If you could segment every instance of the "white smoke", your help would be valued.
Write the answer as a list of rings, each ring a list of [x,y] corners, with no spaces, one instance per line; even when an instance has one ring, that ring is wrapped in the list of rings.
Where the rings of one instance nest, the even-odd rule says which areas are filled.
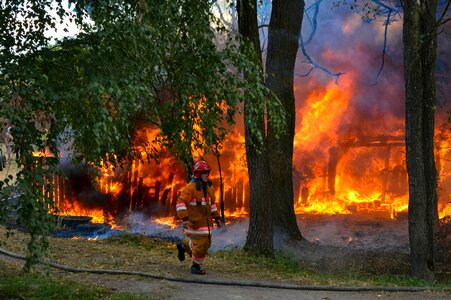
[[[386,218],[373,218],[366,216],[347,215],[325,216],[304,216],[298,215],[297,220],[303,237],[313,244],[326,245],[366,250],[393,251],[409,253],[408,239],[408,224],[406,219],[391,220]],[[135,212],[128,215],[125,220],[127,224],[122,233],[142,234],[146,236],[156,237],[176,242],[183,238],[183,230],[180,224],[175,228],[156,222],[156,218],[149,217],[140,213]],[[214,252],[222,250],[241,249],[245,243],[249,223],[249,219],[240,219],[228,224],[220,229],[212,228],[212,244],[209,251]],[[279,247],[281,242],[279,238],[275,237],[275,248]]]
[[[125,217],[126,226],[125,233],[140,234],[147,236],[157,237],[173,241],[178,241],[183,239],[183,230],[181,224],[178,224],[174,229],[172,226],[156,222],[157,218],[150,217],[138,212],[133,212]],[[236,248],[239,249],[243,247],[247,233],[248,223],[248,219],[240,220],[217,229],[217,227],[212,227],[212,244],[210,251],[214,252],[219,250],[223,250]]]

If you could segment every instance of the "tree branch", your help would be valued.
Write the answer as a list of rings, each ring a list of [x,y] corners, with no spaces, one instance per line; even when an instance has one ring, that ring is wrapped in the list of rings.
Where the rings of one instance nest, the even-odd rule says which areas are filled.
[[[451,4],[451,0],[448,0],[448,1],[441,15],[437,21],[436,23],[436,27],[438,27],[442,25],[451,20],[451,18],[444,19],[447,12]]]
[[[224,24],[230,28],[232,28],[232,23],[231,23],[226,20],[225,20],[223,12],[220,6],[217,2],[218,1],[211,1],[211,8],[214,4],[219,13],[219,17]]]
[[[385,64],[385,59],[387,44],[388,25],[392,22],[391,19],[394,13],[398,14],[399,16],[399,11],[386,4],[379,0],[373,0],[371,1],[383,8],[385,10],[381,10],[378,14],[383,15],[387,14],[387,17],[384,23],[385,28],[384,33],[384,41],[381,58],[381,63],[380,67],[376,76],[376,82],[373,84],[376,84]]]
[[[305,42],[304,45],[308,45],[311,41],[316,32],[317,26],[317,17],[319,12],[319,8],[321,3],[323,0],[316,0],[315,3],[314,3],[306,9],[305,10],[305,16],[306,14],[308,20],[312,27],[312,30],[309,36]],[[310,19],[309,11],[312,9],[314,9],[314,11],[312,19]]]
[[[308,76],[311,73],[314,68],[317,68],[321,70],[334,77],[336,77],[336,81],[334,81],[338,84],[339,77],[344,74],[347,74],[345,73],[340,72],[336,73],[333,73],[324,67],[320,65],[313,61],[309,54],[307,52],[304,45],[302,36],[301,34],[300,41],[301,49],[303,53],[306,58],[308,63],[312,65],[312,67],[305,75],[297,74],[295,75],[300,77],[304,77]]]
[[[437,23],[437,27],[439,27],[443,25],[451,20],[451,16],[450,18],[443,19],[440,23]]]
[[[378,72],[376,76],[376,80],[375,84],[377,84],[378,79],[383,69],[385,62],[385,56],[386,52],[387,40],[388,26],[389,24],[392,11],[389,11],[386,22],[385,23],[384,39],[384,43],[382,53],[382,58],[381,65]]]
[[[319,11],[320,5],[323,0],[317,0],[304,11],[307,18],[312,27],[312,30],[306,42],[305,43],[301,33],[300,40],[300,45],[302,52],[306,58],[308,63],[312,66],[311,69],[304,74],[294,74],[300,77],[305,77],[309,76],[312,71],[317,68],[325,72],[331,76],[336,77],[336,83],[338,84],[339,77],[346,73],[337,72],[339,73],[333,73],[326,68],[316,63],[310,56],[307,52],[305,46],[312,41],[317,29],[317,18]],[[309,11],[311,11],[313,8],[314,10],[312,18],[310,18]]]

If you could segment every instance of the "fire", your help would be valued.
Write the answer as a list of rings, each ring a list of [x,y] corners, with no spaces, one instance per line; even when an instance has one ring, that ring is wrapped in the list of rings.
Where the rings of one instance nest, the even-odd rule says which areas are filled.
[[[104,210],[100,209],[91,209],[83,208],[80,204],[75,201],[70,202],[66,200],[64,203],[60,203],[59,208],[58,215],[63,216],[88,216],[92,217],[92,223],[107,223],[114,224],[114,220],[112,220]]]
[[[403,121],[393,116],[384,117],[387,126],[365,126],[357,121],[351,104],[353,85],[351,79],[344,79],[339,86],[333,82],[324,88],[318,88],[309,94],[303,105],[298,105],[296,130],[294,142],[294,153],[293,180],[295,191],[294,205],[296,214],[375,214],[389,218],[405,215],[408,208],[408,187],[403,126]],[[175,228],[176,224],[174,207],[181,188],[188,182],[183,166],[168,154],[162,154],[155,142],[158,138],[158,130],[148,126],[144,126],[136,132],[134,151],[138,158],[127,162],[120,166],[102,165],[96,187],[104,195],[108,195],[108,213],[103,209],[85,208],[76,198],[64,200],[60,211],[68,216],[85,215],[94,217],[94,222],[111,224],[115,215],[137,211],[147,215],[156,223]],[[210,178],[216,189],[216,202],[219,208],[223,196],[226,218],[248,217],[250,196],[245,147],[242,119],[237,117],[238,126],[233,129],[222,143],[219,157],[197,153],[192,154],[197,158],[206,159],[213,168]],[[449,128],[436,129],[436,149],[438,181],[439,211],[440,218],[451,215],[451,203],[446,203],[451,197],[450,183],[451,176]],[[220,170],[224,194],[220,194]],[[159,153],[159,163],[154,162],[152,157]],[[200,137],[200,125],[195,127]],[[349,129],[340,131],[339,125]]]
[[[360,129],[348,130],[346,135],[341,134],[338,125],[354,128],[356,120],[349,119],[353,113],[350,104],[352,83],[346,82],[341,87],[332,83],[324,89],[318,88],[308,96],[303,106],[298,108],[297,114],[303,118],[296,126],[294,160],[295,166],[294,181],[299,195],[295,202],[295,213],[300,214],[322,214],[385,213],[387,217],[393,218],[400,212],[406,212],[408,208],[408,189],[404,137],[402,130],[393,130],[389,133],[377,129],[381,126],[367,128],[362,124]],[[440,178],[446,190],[446,182],[442,179],[450,177],[450,167],[443,158],[449,155],[448,130],[437,129],[436,136],[445,135],[445,138],[436,138],[439,174],[444,175]],[[402,128],[401,120],[392,117],[384,119],[393,128]],[[439,206],[441,218],[448,213]]]
[[[451,216],[451,202],[448,202],[441,210],[439,207],[439,218],[441,219],[447,216]],[[450,200],[451,198],[451,193],[449,196]]]
[[[41,151],[36,151],[31,154],[35,157],[42,157],[40,158],[47,157],[53,157],[53,153],[48,149],[47,148]]]
[[[107,194],[111,194],[113,197],[117,197],[119,193],[122,189],[124,184],[114,179],[115,175],[115,170],[113,165],[108,165],[102,162],[101,165],[100,169],[101,173],[102,174],[98,180],[99,190]]]
[[[436,137],[436,162],[437,176],[440,183],[442,183],[437,190],[439,200],[442,198],[446,200],[442,202],[439,201],[438,208],[439,214],[439,218],[443,218],[447,216],[451,216],[451,169],[450,165],[451,157],[451,133],[444,126],[444,128],[437,130]]]
[[[239,218],[248,217],[248,212],[245,207],[241,207],[241,208],[231,212],[231,211],[226,210],[224,214],[226,216],[224,217],[228,217]]]
[[[331,83],[327,89],[314,91],[308,98],[306,101],[306,107],[299,112],[298,115],[302,116],[302,126],[297,131],[295,135],[294,144],[295,148],[300,147],[308,148],[312,145],[319,142],[329,131],[334,131],[339,118],[346,112],[350,97],[343,90]],[[331,144],[337,143],[335,139],[326,141]]]
[[[178,227],[178,224],[177,224],[174,216],[171,216],[167,217],[163,217],[154,219],[154,221],[155,223],[168,226],[170,229],[174,229]]]

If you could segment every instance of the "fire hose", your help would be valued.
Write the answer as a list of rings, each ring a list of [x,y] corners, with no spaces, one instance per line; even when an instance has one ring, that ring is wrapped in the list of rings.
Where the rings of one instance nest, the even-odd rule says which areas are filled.
[[[339,286],[329,286],[307,285],[288,284],[282,283],[265,282],[242,280],[220,280],[208,278],[184,278],[168,275],[160,275],[143,272],[120,270],[97,269],[77,268],[48,261],[46,262],[40,262],[40,264],[50,266],[54,268],[70,272],[77,273],[109,274],[114,275],[130,275],[177,282],[233,286],[269,288],[280,289],[301,290],[324,291],[358,292],[415,292],[434,291],[447,292],[451,291],[451,288],[417,287],[361,287]],[[16,259],[25,260],[26,257],[0,248],[0,254],[11,257]]]

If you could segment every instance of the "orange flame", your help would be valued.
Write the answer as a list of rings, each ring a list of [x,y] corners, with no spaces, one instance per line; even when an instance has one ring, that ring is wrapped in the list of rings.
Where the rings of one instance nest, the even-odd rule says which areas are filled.
[[[404,133],[400,130],[385,132],[379,128],[360,128],[346,135],[340,134],[336,124],[353,124],[351,100],[352,83],[345,80],[338,86],[334,82],[325,88],[318,88],[306,98],[304,105],[298,107],[297,114],[301,119],[297,126],[294,141],[294,182],[296,198],[294,202],[295,214],[351,214],[356,213],[377,214],[393,218],[408,209],[408,190],[404,138]],[[116,199],[128,187],[130,202],[126,208],[130,211],[135,209],[144,210],[154,207],[164,208],[170,217],[155,218],[155,222],[175,228],[174,207],[179,191],[186,183],[184,168],[169,155],[163,155],[157,163],[148,161],[149,148],[159,152],[155,142],[159,131],[145,126],[136,133],[135,150],[141,157],[129,163],[129,167],[122,170],[127,176],[118,177],[113,167],[104,165],[101,170],[102,174],[98,182],[99,189]],[[248,217],[249,203],[249,185],[243,133],[235,127],[223,142],[220,157],[220,166],[216,164],[217,158],[203,153],[196,154],[207,160],[213,169],[210,177],[216,187],[216,202],[219,206],[221,197],[219,187],[219,168],[221,168],[224,190],[225,217]],[[436,151],[439,186],[439,214],[441,218],[451,215],[451,203],[446,203],[451,197],[450,183],[451,179],[451,146],[449,129],[436,129]],[[95,217],[96,222],[105,222],[103,210],[87,210],[73,204],[67,211],[67,215],[87,215]],[[391,116],[383,121],[390,123],[392,128],[402,128],[403,121]],[[195,125],[195,129],[200,137],[200,127]],[[142,200],[133,200],[138,197]]]
[[[178,226],[176,222],[175,217],[171,216],[167,217],[163,217],[154,219],[154,222],[158,224],[165,225],[173,229],[177,228]]]
[[[114,220],[110,220],[108,214],[104,210],[100,209],[91,209],[83,208],[80,204],[75,201],[70,203],[67,201],[62,202],[64,203],[60,203],[59,208],[58,214],[61,216],[88,216],[92,217],[92,223],[109,223],[114,224]]]

